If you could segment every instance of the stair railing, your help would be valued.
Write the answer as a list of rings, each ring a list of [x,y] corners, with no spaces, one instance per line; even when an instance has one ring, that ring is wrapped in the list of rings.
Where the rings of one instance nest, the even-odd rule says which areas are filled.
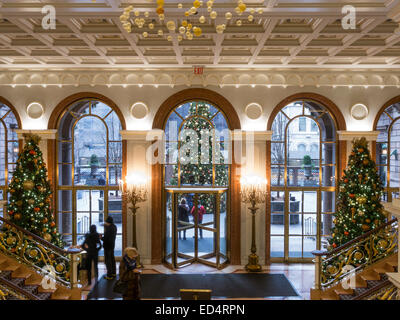
[[[372,230],[330,251],[323,251],[319,250],[313,251],[315,267],[315,283],[314,290],[322,290],[334,285],[365,268],[365,267],[397,252],[398,236],[398,224],[397,219],[393,219],[375,229]]]
[[[81,255],[85,251],[75,248],[66,250],[58,247],[34,234],[1,217],[0,218],[0,252],[12,257],[25,264],[35,269],[43,275],[48,275],[49,278],[54,280],[58,283],[70,288],[76,288],[79,286],[78,273],[78,265],[81,259]]]

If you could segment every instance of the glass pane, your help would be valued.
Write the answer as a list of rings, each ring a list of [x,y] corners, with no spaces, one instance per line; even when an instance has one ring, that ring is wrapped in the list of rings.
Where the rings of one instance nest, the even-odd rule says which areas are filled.
[[[118,185],[118,182],[121,178],[122,180],[122,165],[110,165],[109,168],[109,185]],[[98,185],[104,185],[105,181],[103,177],[101,176],[100,176],[98,181]]]
[[[16,167],[16,164],[9,164],[8,167],[8,183],[10,183],[14,172]]]
[[[2,118],[10,109],[7,105],[0,103],[0,118]]]
[[[313,236],[317,234],[317,221],[316,214],[304,214],[303,223],[303,234],[306,236]]]
[[[72,143],[70,142],[59,142],[58,145],[59,146],[58,153],[58,162],[61,163],[72,163]]]
[[[391,116],[392,119],[394,119],[400,116],[400,106],[399,102],[388,107],[385,111],[387,113]]]
[[[59,190],[58,193],[58,200],[57,198],[58,204],[58,210],[61,211],[72,211],[72,190]]]
[[[18,154],[19,146],[18,142],[9,142],[8,145],[8,162],[11,163],[16,163],[16,162],[18,158]]]
[[[165,249],[166,255],[172,254],[173,233],[173,229],[172,204],[171,193],[166,193],[166,231],[165,229],[166,238]]]
[[[284,166],[271,166],[271,186],[284,186]]]
[[[213,122],[216,130],[221,131],[226,130],[228,129],[228,125],[226,120],[222,112],[220,112],[213,118]]]
[[[102,233],[104,233],[104,191],[102,190],[91,190],[91,223],[92,225],[96,225],[97,229],[97,232]]]
[[[322,193],[321,191],[321,208],[322,212],[335,212],[335,192],[327,192],[323,191]]]
[[[322,142],[335,141],[336,141],[336,127],[334,122],[332,118],[329,113],[325,113],[322,117],[318,119],[318,122],[321,128],[321,138]]]
[[[276,143],[272,142],[271,145],[271,163],[274,164],[279,164],[284,165],[285,159],[285,148],[284,143]]]
[[[300,214],[289,214],[289,234],[292,235],[302,235],[302,215]]]
[[[284,214],[278,214],[275,213],[271,214],[271,235],[284,235]]]
[[[285,131],[289,120],[288,119],[282,112],[279,112],[275,118],[273,123],[272,126],[272,141],[281,141],[283,142],[285,138]]]
[[[105,121],[108,128],[108,132],[109,134],[108,139],[111,141],[120,141],[121,139],[120,131],[122,130],[121,124],[119,118],[115,112],[114,110],[110,115],[105,118]]]
[[[229,165],[215,165],[215,174],[216,172],[215,181],[215,186],[228,186],[229,182]]]
[[[400,171],[400,161],[399,157],[400,147],[400,121],[398,120],[393,124],[392,129],[390,135],[390,153],[389,158],[390,156],[390,187],[398,187],[399,185]]]
[[[297,102],[293,102],[283,108],[282,111],[291,119],[302,114],[303,114],[303,101],[295,101]]]
[[[82,235],[83,235],[89,232],[90,224],[90,216],[89,212],[79,212],[77,213],[77,217],[76,226],[77,234]]]
[[[227,195],[228,194],[224,193],[221,195],[220,206],[220,253],[224,254],[225,256],[227,253],[227,205],[226,207],[227,201]]]
[[[388,152],[387,148],[387,144],[386,142],[384,143],[376,143],[376,161],[377,165],[386,165],[387,163],[387,152]]]
[[[271,191],[271,212],[275,212],[282,213],[284,212],[284,208],[285,194],[283,191]]]
[[[107,141],[107,137],[106,128],[101,120],[92,116],[88,117],[85,117],[78,121],[75,127],[74,134],[74,152],[75,184],[82,185],[99,185],[105,177],[105,173],[106,157],[107,153],[106,149]]]
[[[333,166],[323,166],[322,169],[322,186],[335,186],[335,169],[337,169]]]
[[[284,255],[284,236],[271,236],[271,247],[270,251],[271,257],[283,257]]]
[[[177,164],[178,160],[178,142],[168,142],[170,143],[166,143],[166,147],[165,158],[166,163],[171,164]]]
[[[178,202],[176,215],[177,221],[178,245],[178,263],[186,260],[189,258],[184,256],[195,257],[194,228],[194,224],[193,219],[190,214],[191,206],[193,195],[185,194],[177,194],[176,198]],[[181,203],[184,198],[186,203]]]
[[[168,119],[165,129],[166,141],[178,141],[178,134],[180,126],[182,122],[182,119],[174,112],[173,111]]]
[[[304,242],[303,255],[304,258],[312,258],[314,257],[311,252],[315,250],[316,250],[317,238],[316,236],[305,236],[303,239]]]
[[[76,209],[78,212],[81,211],[90,211],[90,190],[77,190],[76,193]]]
[[[110,214],[110,213],[115,211],[119,212],[122,211],[122,200],[120,191],[116,190],[112,190],[108,192],[108,204],[109,216]],[[122,221],[121,221],[117,223],[122,223]]]
[[[288,166],[287,171],[288,169],[288,180],[287,182],[289,186],[308,186],[315,187],[319,185],[319,169],[318,167],[308,166],[303,167],[297,166]]]
[[[58,231],[62,234],[72,234],[72,212],[62,212],[64,213],[59,212],[58,215]]]
[[[109,163],[122,163],[122,142],[109,142]]]
[[[122,234],[117,234],[116,239],[114,253],[114,255],[118,257],[122,257],[122,249],[123,239]],[[118,232],[121,232],[119,229]]]
[[[322,214],[322,220],[321,231],[321,235],[330,236],[332,233],[332,229],[334,225],[333,222],[334,218],[332,214]]]
[[[13,113],[11,111],[4,119],[3,121],[6,123],[7,128],[7,132],[8,136],[7,139],[10,140],[17,140],[18,138],[16,133],[15,130],[16,129],[18,128],[18,124],[16,119]]]
[[[322,164],[335,164],[336,162],[336,157],[335,153],[336,149],[336,145],[333,143],[323,143],[322,146]]]
[[[304,195],[303,193],[304,199],[303,208],[303,212],[312,213],[316,213],[317,211],[317,192],[311,191],[304,191]]]
[[[58,167],[59,171],[58,176],[59,185],[67,186],[71,186],[72,184],[72,177],[71,179],[72,171],[72,165],[70,164],[62,164],[64,165],[59,164]]]
[[[186,103],[176,108],[175,112],[179,114],[182,118],[186,118],[189,114],[191,105],[191,103]]]
[[[215,237],[216,233],[208,230],[204,230],[200,228],[198,230],[198,256],[201,258],[205,255],[213,253],[214,258],[215,256],[215,249],[216,251],[215,244]]]
[[[384,187],[388,186],[387,185],[387,167],[385,166],[380,166],[376,167],[378,168],[378,173]]]
[[[165,185],[168,186],[178,186],[178,165],[166,165],[164,166],[165,172]]]
[[[289,257],[300,258],[302,257],[302,237],[300,236],[289,236]]]
[[[108,106],[102,102],[98,101],[94,101],[92,102],[91,113],[97,115],[102,118],[104,118],[112,109]]]

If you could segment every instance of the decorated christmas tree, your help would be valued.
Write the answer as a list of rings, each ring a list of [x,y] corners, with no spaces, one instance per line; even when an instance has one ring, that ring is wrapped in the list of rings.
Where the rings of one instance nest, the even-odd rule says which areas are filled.
[[[383,211],[383,207],[380,201],[383,194],[383,190],[382,183],[379,177],[375,163],[371,158],[368,148],[368,144],[365,138],[354,140],[352,151],[349,157],[347,169],[344,172],[344,174],[339,183],[339,192],[337,200],[337,205],[332,236],[330,240],[330,249],[334,249],[359,236],[379,226],[384,223],[386,218]]]
[[[47,179],[47,170],[42,157],[42,153],[38,146],[40,139],[37,135],[29,134],[24,134],[25,144],[23,151],[19,155],[13,177],[9,185],[8,190],[10,194],[8,206],[7,207],[11,222],[62,248],[63,242],[60,235],[57,231],[56,225],[51,210],[51,193],[50,185]]]
[[[206,131],[212,132],[213,126],[207,119],[212,119],[213,115],[208,104],[199,102],[195,102],[190,104],[188,119],[184,124],[182,129],[191,129],[198,135],[193,139],[187,138],[186,144],[192,143],[193,147],[188,148],[187,157],[191,160],[186,164],[181,163],[180,173],[181,181],[181,185],[196,186],[212,186],[213,180],[213,161],[220,164],[215,164],[215,187],[228,186],[228,170],[224,164],[224,159],[220,147],[216,144],[213,158],[213,138],[211,134],[208,138],[208,153],[209,164],[201,164],[202,150],[202,144],[207,142],[202,140],[202,135]],[[199,202],[204,206],[207,213],[214,212],[214,203],[213,196],[206,194],[199,194]],[[178,185],[178,167],[176,166],[169,185]],[[226,207],[226,202],[223,197],[221,200],[221,212],[225,211]],[[196,148],[195,141],[197,141],[197,154],[191,151]],[[196,160],[199,163],[195,164]]]

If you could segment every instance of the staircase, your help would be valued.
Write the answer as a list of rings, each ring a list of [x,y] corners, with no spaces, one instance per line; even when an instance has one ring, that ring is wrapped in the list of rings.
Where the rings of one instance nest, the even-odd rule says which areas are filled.
[[[388,279],[386,272],[397,272],[397,254],[394,255],[382,260],[357,274],[353,275],[354,289],[344,289],[342,284],[340,283],[322,292],[320,299],[323,300],[362,300],[379,298],[379,293],[383,291],[386,292],[393,288],[392,284]],[[390,295],[386,298],[394,298],[394,296]],[[396,290],[392,290],[394,295],[396,294]],[[348,280],[349,283],[352,280]]]
[[[398,227],[397,220],[393,219],[385,224],[329,252],[319,251],[314,251],[316,272],[315,285],[310,294],[312,300],[396,300],[397,289],[388,279],[386,273],[397,272],[398,266],[397,241],[398,241]]]
[[[69,250],[64,250],[57,247],[37,236],[23,229],[0,217],[0,300],[81,300],[81,287],[77,281],[77,265],[79,262],[79,257],[82,250],[73,249]],[[49,267],[52,273],[47,273]]]

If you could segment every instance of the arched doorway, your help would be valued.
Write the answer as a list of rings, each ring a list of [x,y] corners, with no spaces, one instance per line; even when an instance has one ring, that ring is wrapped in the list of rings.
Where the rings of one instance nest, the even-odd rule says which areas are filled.
[[[119,190],[118,181],[122,178],[124,147],[120,133],[124,124],[117,108],[113,103],[103,97],[91,94],[84,96],[80,95],[76,96],[67,103],[56,108],[56,112],[62,110],[56,122],[57,133],[56,150],[56,206],[58,228],[65,242],[75,245],[83,242],[84,234],[88,232],[90,225],[95,224],[99,233],[104,233],[104,221],[108,216],[112,216],[117,227],[116,256],[121,256],[123,245],[123,236],[125,228],[122,200],[122,196]]]
[[[330,235],[335,207],[336,182],[338,178],[338,146],[337,135],[338,125],[328,104],[322,103],[328,99],[313,99],[305,94],[292,96],[286,99],[275,109],[268,126],[272,133],[270,152],[271,159],[270,230],[270,253],[271,261],[298,262],[310,261],[312,257],[311,251],[325,248],[327,244],[327,239]]]
[[[11,103],[0,96],[0,200],[7,200],[8,198],[7,189],[8,185],[12,178],[13,173],[15,169],[17,160],[18,159],[19,145],[17,134],[14,130],[22,127],[17,113]],[[0,208],[0,216],[3,216],[3,208]]]
[[[378,171],[384,187],[384,200],[391,202],[393,198],[397,198],[400,185],[400,95],[388,101],[379,111],[374,123],[374,130],[379,131],[379,134],[376,143],[376,163],[378,167]]]
[[[221,266],[223,261],[229,261],[233,263],[240,263],[240,214],[239,179],[236,164],[201,164],[184,164],[172,156],[172,160],[164,165],[153,165],[153,194],[162,193],[159,198],[152,196],[153,221],[152,254],[153,263],[164,262],[173,267],[181,266],[187,262],[198,261],[215,266]],[[170,140],[169,131],[173,121],[178,135],[185,129],[192,129],[196,136],[196,148],[201,148],[200,130],[216,129],[220,130],[224,129],[231,130],[240,128],[240,122],[234,109],[227,100],[215,92],[204,89],[187,89],[176,94],[166,100],[158,110],[152,127],[166,131],[166,154],[171,154],[172,145],[180,146],[183,141]],[[190,232],[190,244],[183,250],[191,252],[180,252],[187,256],[181,261],[176,257],[174,263],[170,258],[172,254],[178,254],[179,233],[177,228],[182,227],[182,223],[176,220],[177,214],[173,209],[183,197],[187,200],[190,212],[199,201],[205,206],[204,222],[191,220],[196,216],[196,208],[193,216],[189,213],[191,221],[187,228],[187,240]],[[202,251],[203,245],[199,241],[202,235],[209,242],[204,252]],[[218,140],[219,146],[224,148],[224,141]],[[180,243],[183,249],[183,238]],[[176,194],[175,204],[172,202]],[[220,191],[223,195],[217,196]],[[158,235],[155,230],[159,231]]]

